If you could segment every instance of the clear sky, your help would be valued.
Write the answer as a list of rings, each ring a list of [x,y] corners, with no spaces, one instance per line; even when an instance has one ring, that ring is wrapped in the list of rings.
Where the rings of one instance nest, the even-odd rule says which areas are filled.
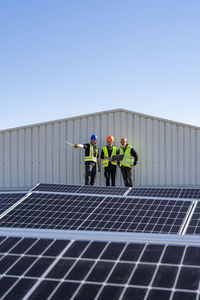
[[[0,98],[1,108],[0,129],[4,129],[79,115],[118,108],[122,108],[159,117],[200,126],[200,0],[194,0],[57,0],[0,0]]]

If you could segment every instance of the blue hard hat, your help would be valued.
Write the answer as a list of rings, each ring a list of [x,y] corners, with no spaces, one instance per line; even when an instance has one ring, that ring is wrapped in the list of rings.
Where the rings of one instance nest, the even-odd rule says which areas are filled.
[[[91,140],[97,140],[97,135],[93,134],[91,137]]]

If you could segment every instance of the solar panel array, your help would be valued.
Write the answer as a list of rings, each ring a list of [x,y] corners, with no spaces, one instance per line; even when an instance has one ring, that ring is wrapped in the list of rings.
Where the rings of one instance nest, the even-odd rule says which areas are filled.
[[[34,188],[32,193],[29,197],[0,220],[0,227],[41,228],[80,230],[105,231],[138,232],[151,233],[180,233],[182,225],[183,225],[193,204],[190,199],[197,198],[200,189],[139,188],[134,188],[130,190],[126,188],[122,188],[121,195],[128,192],[135,191],[135,195],[150,195],[148,200],[140,198],[136,199],[128,197],[124,198],[118,198],[117,195],[112,197],[107,196],[102,198],[100,195],[105,195],[120,194],[120,187],[104,187],[88,186],[48,184],[39,184]],[[25,195],[25,193],[0,193],[0,215],[3,213]],[[199,209],[199,202],[189,222],[186,232],[188,234],[196,235],[200,234]],[[169,195],[186,199],[185,206],[181,208],[182,202],[170,202],[165,197]],[[151,198],[158,195],[164,199],[159,201],[159,206],[156,199]],[[92,194],[100,194],[99,196],[91,196],[87,192],[91,187]],[[79,195],[78,190],[82,194],[87,193],[85,196]],[[38,189],[45,192],[38,193]],[[48,194],[47,190],[52,193]]]
[[[0,216],[3,213],[14,204],[19,200],[26,194],[24,193],[0,193]]]
[[[0,271],[1,275],[0,284],[0,296],[2,300],[15,299],[26,299],[35,300],[52,299],[50,300],[74,299],[78,300],[85,299],[89,300],[98,299],[111,299],[116,300],[121,299],[125,300],[132,299],[147,299],[151,300],[162,299],[171,299],[182,300],[199,299],[200,293],[199,287],[200,275],[200,246],[192,246],[146,243],[134,243],[87,241],[78,241],[43,239],[19,238],[5,238],[1,237],[0,252],[1,257],[0,264]]]
[[[129,232],[160,233],[176,233],[180,232],[183,222],[191,208],[192,201],[172,200],[164,200],[120,197],[80,195],[74,195],[33,193],[23,202],[14,208],[0,220],[0,227],[36,228],[51,229],[82,230],[102,231]]]
[[[80,193],[93,194],[116,195],[122,195],[135,196],[144,197],[175,198],[199,199],[200,199],[200,188],[164,188],[154,187],[148,188],[138,187],[140,188],[135,187],[131,188],[123,187],[115,187],[93,186],[67,185],[53,184],[42,184],[42,183],[35,186],[32,190],[33,191],[59,192]]]
[[[8,232],[6,237],[0,235],[0,299],[7,300],[13,299],[33,300],[54,299],[86,300],[112,299],[127,300],[131,299],[138,300],[147,299],[200,300],[200,244],[197,239],[200,232],[200,201],[192,199],[200,198],[200,189],[140,188],[127,188],[47,184],[38,184],[21,202],[17,203],[26,193],[0,193],[0,227]],[[66,230],[81,231],[81,237],[85,236],[83,241],[69,238],[66,231],[63,239],[57,239],[57,233],[51,229]],[[19,228],[29,229],[33,237],[23,238],[19,232]],[[139,242],[128,236],[129,242],[122,240],[129,233],[137,233],[140,238]],[[151,234],[151,242],[144,242],[140,233]],[[180,239],[181,235],[186,238],[194,238],[195,246]],[[110,232],[115,233],[121,233],[116,241],[110,241]],[[47,229],[45,238],[41,238],[40,229]],[[99,241],[100,232],[104,234],[104,241]],[[166,238],[166,233],[169,239],[173,240],[173,244],[168,241],[164,242]],[[48,238],[47,232],[51,233],[55,238]],[[14,233],[16,237],[9,237],[9,232]],[[11,209],[12,204],[17,204]],[[88,238],[93,235],[92,239]]]

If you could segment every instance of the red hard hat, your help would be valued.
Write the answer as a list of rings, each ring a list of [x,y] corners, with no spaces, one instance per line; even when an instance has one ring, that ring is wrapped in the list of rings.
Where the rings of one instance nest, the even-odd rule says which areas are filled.
[[[114,142],[114,137],[112,136],[108,136],[107,139],[108,142]]]

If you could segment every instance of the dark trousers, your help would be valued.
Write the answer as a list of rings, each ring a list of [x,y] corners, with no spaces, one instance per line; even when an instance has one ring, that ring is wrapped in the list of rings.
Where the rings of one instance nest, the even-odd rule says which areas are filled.
[[[116,174],[116,165],[110,165],[110,166],[103,168],[105,169],[104,171],[104,175],[106,179],[106,186],[110,186],[110,178],[111,180],[112,186],[115,186]]]
[[[126,187],[132,187],[133,185],[132,172],[132,168],[127,167],[123,166],[121,167],[121,171],[124,183]]]
[[[85,167],[85,185],[94,185],[94,184],[96,177],[96,164],[86,164]]]

